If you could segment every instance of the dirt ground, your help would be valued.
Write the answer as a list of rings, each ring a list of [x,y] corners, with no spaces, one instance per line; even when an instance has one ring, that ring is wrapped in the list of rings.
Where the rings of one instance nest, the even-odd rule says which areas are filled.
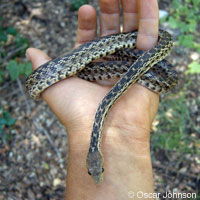
[[[15,127],[11,131],[13,138],[8,146],[0,146],[0,200],[60,200],[64,199],[65,193],[65,187],[68,149],[67,148],[68,141],[65,129],[60,123],[48,107],[43,101],[35,102],[26,95],[23,85],[25,79],[14,81],[8,81],[0,86],[0,104],[11,112],[13,117],[17,119]],[[70,0],[61,0],[55,1],[49,0],[45,1],[37,0],[2,0],[0,4],[0,10],[1,16],[5,19],[2,23],[16,27],[18,31],[30,41],[30,46],[36,47],[46,51],[52,58],[70,51],[73,47],[77,25],[77,11],[70,11]],[[154,154],[158,157],[153,160],[156,191],[162,193],[173,188],[175,192],[182,190],[188,192],[198,192],[199,188],[199,178],[197,178],[200,169],[194,163],[194,158],[187,158],[191,160],[190,165],[194,165],[194,171],[188,171],[182,165],[178,167],[183,170],[178,172],[167,164],[169,163],[160,164],[158,154]],[[191,54],[187,50],[182,52],[178,55],[175,50],[173,53],[173,59],[169,58],[170,62],[177,66],[179,73],[183,72],[188,63],[188,59],[183,59],[182,56]],[[195,95],[195,98],[200,98],[199,88],[200,78],[194,75],[193,80],[196,84],[193,85],[188,95]],[[175,92],[181,89],[184,83],[184,76],[180,75],[180,80]],[[169,1],[160,1],[160,7],[163,9],[169,6]],[[99,10],[99,9],[94,1],[92,4]],[[158,181],[162,178],[163,182]],[[196,108],[200,110],[200,106]]]

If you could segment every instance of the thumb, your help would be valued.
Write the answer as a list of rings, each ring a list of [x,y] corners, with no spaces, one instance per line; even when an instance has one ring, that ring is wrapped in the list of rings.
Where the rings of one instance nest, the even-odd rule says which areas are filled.
[[[26,51],[26,56],[30,61],[32,64],[33,71],[34,69],[35,71],[38,67],[47,62],[52,59],[47,55],[47,54],[40,50],[35,48],[28,48]],[[46,90],[43,93],[42,91],[42,95],[41,95],[44,100],[46,101],[44,93],[46,93],[48,92],[45,92]]]
[[[34,71],[35,70],[41,65],[49,61],[50,60],[52,59],[47,55],[47,54],[40,50],[35,48],[28,48],[26,51],[26,56],[30,61],[32,63],[32,67]]]

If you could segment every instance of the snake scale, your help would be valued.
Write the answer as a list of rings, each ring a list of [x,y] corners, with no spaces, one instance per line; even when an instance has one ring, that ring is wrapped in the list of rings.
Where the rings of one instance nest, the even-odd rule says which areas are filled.
[[[137,31],[110,35],[91,41],[80,46],[65,56],[54,59],[42,65],[33,72],[27,79],[25,85],[31,96],[35,99],[39,98],[41,93],[47,88],[59,81],[71,76],[76,76],[91,81],[102,79],[113,78],[120,77],[120,78],[100,103],[96,112],[91,135],[91,139],[88,153],[86,161],[88,172],[92,177],[95,183],[97,184],[101,183],[103,179],[104,163],[101,151],[101,143],[103,126],[107,113],[119,97],[133,84],[137,82],[157,93],[163,93],[175,86],[178,80],[176,71],[173,68],[164,58],[169,54],[173,46],[171,35],[167,32],[163,30],[159,30],[159,37],[156,46],[152,49],[146,52],[135,50],[136,43]],[[94,62],[95,60],[100,58],[105,58],[105,61],[99,62]]]

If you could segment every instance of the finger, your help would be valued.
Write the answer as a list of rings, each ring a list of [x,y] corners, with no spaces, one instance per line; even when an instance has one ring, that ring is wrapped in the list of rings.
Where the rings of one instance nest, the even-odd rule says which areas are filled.
[[[75,46],[75,48],[82,44],[91,40],[95,39],[97,30],[97,18],[95,9],[91,6],[87,5],[85,5],[81,7],[78,12],[78,27],[76,39]]]
[[[123,19],[123,32],[126,32],[138,29],[138,17],[136,0],[121,0],[122,5]]]
[[[158,12],[159,14],[158,4],[157,0],[137,0],[137,7],[139,14],[139,30],[137,40],[137,48],[142,50],[146,50],[150,49],[154,47],[157,41],[158,37],[158,27],[159,19]]]
[[[40,50],[35,48],[28,48],[26,51],[26,55],[29,60],[31,61],[33,70],[37,69],[39,66],[49,61],[50,60],[52,59],[47,55],[47,54]]]
[[[120,12],[119,1],[117,0],[100,0],[100,7],[101,11],[100,18],[100,32],[101,36],[107,35],[115,33],[118,33],[120,30]]]

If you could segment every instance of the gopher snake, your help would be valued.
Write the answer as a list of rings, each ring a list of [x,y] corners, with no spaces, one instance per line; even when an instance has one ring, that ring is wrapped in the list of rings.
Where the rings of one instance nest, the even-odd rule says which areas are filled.
[[[110,35],[84,44],[65,56],[50,61],[42,65],[31,74],[26,81],[26,87],[32,97],[37,99],[44,90],[55,83],[68,77],[76,75],[87,80],[93,80],[117,77],[122,77],[113,87],[103,99],[98,108],[95,117],[92,130],[90,145],[87,157],[87,164],[88,172],[92,177],[96,184],[101,183],[103,179],[103,157],[100,149],[102,134],[102,130],[105,118],[110,108],[116,101],[129,87],[131,85],[138,81],[141,84],[158,93],[166,92],[177,83],[177,75],[170,64],[163,60],[169,53],[173,45],[171,35],[167,32],[159,29],[159,38],[155,47],[149,51],[143,52],[135,50],[136,39],[137,35],[137,31]],[[92,62],[94,60],[105,57],[107,61],[103,62]],[[114,61],[119,59],[123,61]],[[133,55],[134,50],[136,53]]]

